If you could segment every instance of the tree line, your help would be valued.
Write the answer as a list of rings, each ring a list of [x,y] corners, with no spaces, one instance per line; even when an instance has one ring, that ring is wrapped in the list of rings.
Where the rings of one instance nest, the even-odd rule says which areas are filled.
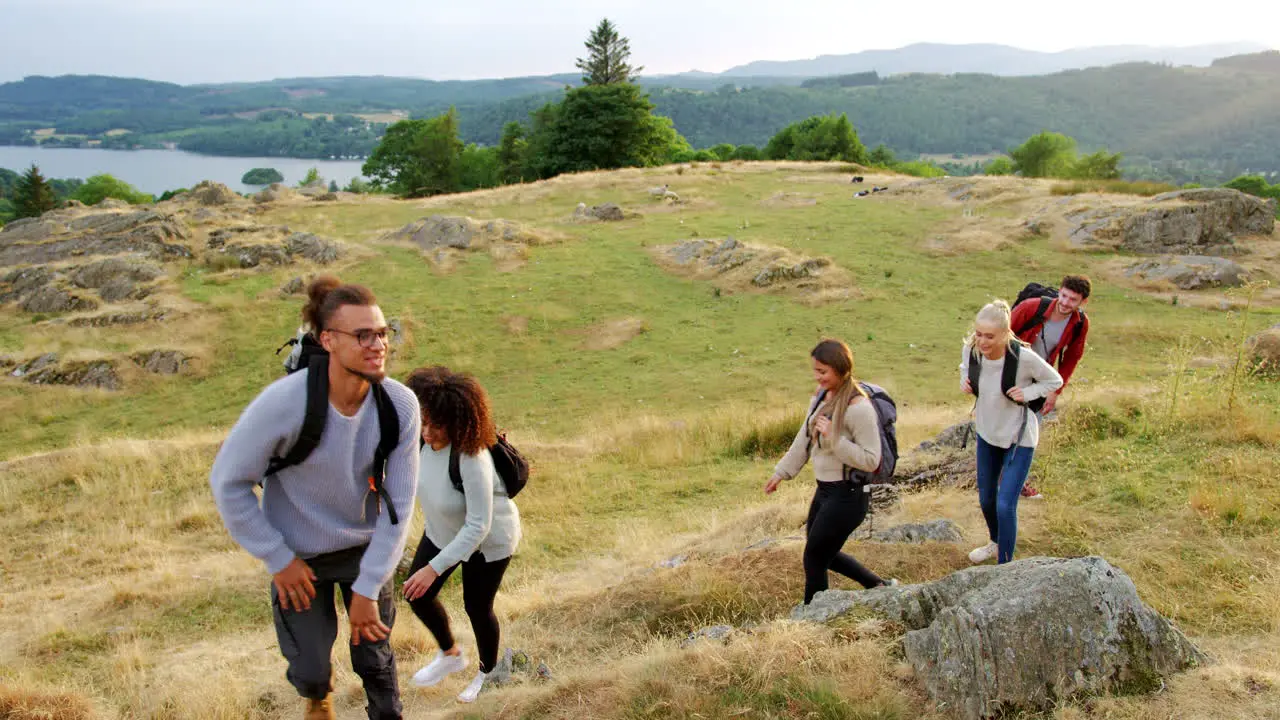
[[[982,154],[1001,151],[1045,129],[1076,138],[1083,149],[1123,147],[1127,152],[1122,166],[1126,175],[1213,184],[1247,172],[1280,170],[1280,138],[1262,118],[1280,114],[1280,72],[1273,62],[1246,62],[1251,56],[1203,70],[1138,63],[1031,77],[998,77],[980,74],[876,76],[853,75],[801,80],[810,86],[725,84],[717,89],[644,85],[657,115],[666,116],[694,148],[708,148],[720,144],[763,146],[780,128],[812,116],[846,113],[870,145],[883,144],[906,157],[922,153]],[[382,131],[376,125],[354,138],[335,127],[315,127],[298,112],[366,112],[399,107],[419,119],[430,119],[456,107],[461,141],[496,147],[509,121],[527,124],[530,112],[565,100],[567,91],[538,78],[431,84],[425,81],[344,78],[283,81],[222,88],[190,88],[137,81],[45,78],[0,86],[0,143],[33,142],[36,128],[56,126],[64,144],[100,140],[106,147],[155,146],[169,141],[187,149],[218,154],[286,154],[315,157],[368,156]],[[290,108],[293,116],[287,119],[260,112],[257,120],[235,115],[266,107]],[[105,137],[107,129],[128,129],[128,135]],[[565,76],[552,82],[579,82]]]

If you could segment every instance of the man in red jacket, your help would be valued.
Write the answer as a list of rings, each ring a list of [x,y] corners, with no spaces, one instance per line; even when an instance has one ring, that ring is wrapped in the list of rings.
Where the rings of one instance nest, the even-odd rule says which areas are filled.
[[[1062,281],[1056,297],[1032,297],[1014,306],[1011,315],[1011,327],[1019,339],[1030,344],[1030,349],[1057,368],[1064,381],[1063,387],[1048,395],[1041,413],[1042,418],[1053,412],[1059,395],[1069,382],[1076,367],[1084,353],[1089,326],[1089,320],[1084,310],[1091,292],[1091,281],[1084,275],[1068,275]],[[1029,484],[1025,484],[1022,493],[1025,498],[1040,498],[1040,493]]]

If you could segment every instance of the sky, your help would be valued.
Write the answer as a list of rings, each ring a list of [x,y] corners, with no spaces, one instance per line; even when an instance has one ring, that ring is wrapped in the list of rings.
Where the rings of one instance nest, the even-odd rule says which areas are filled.
[[[612,20],[631,41],[632,60],[650,74],[722,70],[756,60],[787,60],[899,47],[917,42],[1005,44],[1032,50],[1057,51],[1075,47],[1123,44],[1178,46],[1224,42],[1254,42],[1280,49],[1280,0],[1225,0],[1176,12],[1151,0],[1079,0],[1055,4],[1011,0],[916,0],[912,2],[852,0],[648,0],[277,0],[0,0],[0,83],[29,75],[104,74],[185,83],[246,81],[288,77],[351,75],[384,75],[446,80],[572,73],[587,33],[603,16]]]

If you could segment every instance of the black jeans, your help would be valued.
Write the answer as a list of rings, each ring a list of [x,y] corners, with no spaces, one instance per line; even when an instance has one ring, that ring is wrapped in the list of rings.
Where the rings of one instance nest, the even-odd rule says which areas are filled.
[[[804,603],[808,604],[816,593],[828,589],[827,570],[832,570],[850,578],[869,588],[883,584],[883,580],[841,550],[848,538],[864,519],[868,509],[869,495],[848,480],[836,482],[818,481],[806,523],[807,539],[803,554],[803,562],[806,579]]]
[[[471,558],[461,563],[464,607],[469,618],[475,635],[481,671],[487,673],[492,671],[496,663],[500,636],[499,622],[493,608],[497,592],[511,557],[487,563],[482,552],[475,552]],[[458,566],[454,565],[439,575],[424,595],[409,603],[412,610],[434,636],[441,650],[449,650],[455,646],[448,615],[438,596],[444,584]],[[409,572],[411,576],[426,565],[441,551],[424,535],[419,544]]]
[[[287,678],[302,697],[323,700],[332,690],[332,648],[337,635],[338,619],[335,604],[335,586],[340,590],[345,606],[349,608],[352,597],[352,585],[358,577],[365,546],[353,548],[304,559],[318,578],[315,582],[316,595],[307,611],[282,609],[273,584],[271,590],[273,613],[279,646],[288,663]],[[389,637],[379,642],[364,641],[350,647],[353,670],[361,677],[368,701],[367,714],[373,720],[397,720],[401,718],[402,706],[399,695],[395,661]],[[377,602],[382,622],[389,627],[393,627],[396,614],[391,581],[381,589]]]

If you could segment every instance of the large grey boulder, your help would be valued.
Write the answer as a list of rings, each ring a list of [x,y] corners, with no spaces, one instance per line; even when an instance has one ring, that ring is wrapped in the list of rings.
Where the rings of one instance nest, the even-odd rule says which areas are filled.
[[[1146,261],[1129,266],[1125,271],[1128,276],[1151,280],[1161,280],[1166,281],[1183,290],[1192,290],[1215,287],[1239,287],[1246,282],[1248,273],[1242,266],[1230,259],[1208,256],[1175,256],[1160,260]]]
[[[1072,559],[1032,558],[1003,565],[968,568],[931,583],[860,591],[829,590],[818,594],[811,604],[795,608],[792,619],[824,622],[854,611],[879,614],[907,628],[903,641],[906,658],[932,698],[965,720],[998,717],[1021,711],[1047,711],[1068,698],[1111,693],[1122,694],[1157,690],[1166,676],[1208,662],[1208,658],[1166,619],[1144,604],[1128,576],[1098,556]]]

